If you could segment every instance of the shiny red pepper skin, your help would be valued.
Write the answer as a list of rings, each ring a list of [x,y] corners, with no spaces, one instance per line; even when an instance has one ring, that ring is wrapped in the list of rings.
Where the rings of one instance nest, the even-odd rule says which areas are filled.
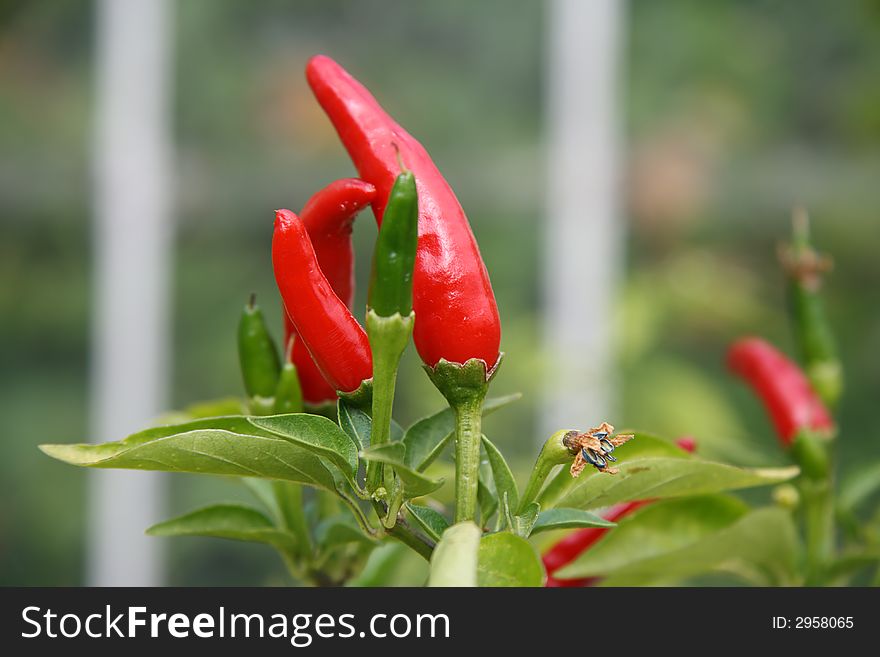
[[[582,553],[603,537],[610,528],[584,528],[572,532],[555,544],[541,557],[548,576],[544,587],[579,587],[590,586],[601,578],[595,577],[564,579],[553,578],[554,573],[573,561]],[[641,500],[613,505],[601,516],[614,523],[645,505],[649,504],[654,500]],[[676,444],[682,449],[690,453],[696,449],[696,442],[693,437],[686,436],[677,439]]]
[[[804,429],[823,434],[830,433],[834,426],[831,416],[814,391],[800,368],[769,343],[759,338],[746,338],[736,342],[729,349],[727,359],[729,369],[747,382],[764,404],[770,416],[780,440],[784,446],[790,446],[799,432]]]
[[[352,225],[357,214],[373,201],[376,191],[374,186],[360,179],[350,178],[335,181],[314,194],[305,204],[299,216],[308,233],[320,267],[337,296],[350,308],[353,301],[354,291],[354,256],[351,239]],[[315,364],[302,340],[295,340],[292,356],[301,383],[304,401],[314,405],[336,400],[336,391],[324,378]],[[293,323],[285,312],[285,345],[296,332]]]
[[[499,361],[500,323],[493,291],[477,245],[461,205],[423,147],[388,115],[369,92],[332,59],[317,55],[309,61],[306,71],[307,79],[317,99],[329,117],[362,178],[376,186],[377,194],[372,205],[377,222],[381,223],[386,201],[400,169],[398,151],[403,164],[414,173],[418,188],[419,220],[419,241],[413,281],[413,305],[416,315],[414,342],[423,361],[432,368],[442,359],[460,364],[474,358],[483,360],[489,370]]]
[[[338,391],[354,392],[363,381],[372,377],[372,358],[367,335],[345,304],[336,294],[321,269],[304,223],[290,210],[277,210],[272,246],[273,267],[277,284],[289,316],[295,326],[298,340],[302,340],[324,378]]]

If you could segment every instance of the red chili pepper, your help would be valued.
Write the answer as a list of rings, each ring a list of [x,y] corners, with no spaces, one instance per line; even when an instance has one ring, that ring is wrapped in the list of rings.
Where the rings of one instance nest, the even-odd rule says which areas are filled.
[[[483,360],[488,371],[498,362],[500,341],[500,321],[489,278],[464,212],[453,192],[423,147],[388,115],[369,92],[332,59],[317,55],[309,61],[306,71],[308,81],[317,99],[329,117],[362,178],[376,186],[377,192],[372,204],[375,216],[380,224],[388,196],[400,169],[398,151],[405,166],[415,174],[418,190],[419,220],[419,241],[413,281],[413,306],[416,314],[414,342],[423,362],[433,367],[442,359],[460,364],[474,358]]]
[[[769,343],[759,338],[747,338],[738,341],[729,348],[727,360],[729,369],[747,382],[763,402],[783,445],[790,446],[799,432],[805,429],[828,435],[834,429],[833,421],[827,410],[811,387],[806,377],[799,367]]]
[[[357,214],[374,199],[376,191],[374,186],[359,179],[350,178],[335,181],[313,195],[302,208],[300,218],[307,231],[320,267],[334,291],[343,303],[350,308],[353,300],[354,292],[353,264],[354,258],[351,240],[352,224]],[[304,401],[315,404],[336,400],[336,391],[323,377],[311,357],[304,343],[296,339],[292,353],[292,358],[301,382]],[[285,345],[296,334],[295,326],[285,312]]]
[[[547,575],[546,587],[577,587],[590,586],[601,578],[595,577],[564,579],[556,579],[553,574],[576,559],[581,554],[605,535],[610,528],[584,528],[572,532],[555,544],[544,554],[542,558]],[[655,500],[640,500],[632,502],[618,504],[611,507],[601,516],[609,521],[615,522]],[[692,453],[696,448],[696,441],[691,437],[681,437],[676,442],[681,449]]]
[[[372,358],[367,335],[345,304],[334,291],[321,269],[304,223],[290,210],[277,210],[272,246],[274,274],[287,312],[296,329],[298,340],[302,340],[324,378],[338,391],[353,392],[367,379],[372,377]]]

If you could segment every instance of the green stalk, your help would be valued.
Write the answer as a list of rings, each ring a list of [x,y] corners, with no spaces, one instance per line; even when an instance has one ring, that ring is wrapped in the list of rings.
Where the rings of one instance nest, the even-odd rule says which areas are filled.
[[[426,366],[425,370],[434,385],[446,399],[455,416],[455,469],[456,473],[455,490],[456,496],[454,522],[475,521],[477,512],[478,478],[480,460],[482,407],[491,380],[497,372],[501,361],[500,355],[498,362],[489,372],[485,362],[479,359],[470,359],[464,364],[441,360],[433,367]]]
[[[290,482],[280,481],[272,481],[272,488],[278,507],[283,528],[291,532],[296,538],[297,552],[300,557],[308,557],[311,553],[311,539],[309,529],[306,522],[303,506],[303,490],[301,485]]]
[[[806,547],[806,573],[805,584],[813,586],[820,585],[824,579],[824,571],[833,555],[835,530],[833,492],[833,471],[831,454],[834,442],[818,436],[808,431],[802,431],[796,437],[792,446],[792,454],[801,469],[799,484],[802,502]]]
[[[370,441],[371,446],[381,445],[390,441],[391,422],[393,405],[399,361],[411,337],[414,323],[414,312],[403,318],[398,312],[389,317],[380,317],[373,309],[367,311],[366,326],[373,355],[373,364],[372,427]],[[369,462],[367,466],[366,490],[373,493],[384,484],[384,464]]]
[[[454,523],[469,521],[475,521],[477,509],[478,479],[480,459],[482,406],[487,389],[483,389],[469,398],[450,404],[455,414],[455,468],[456,472],[455,489],[456,498],[455,503]]]
[[[521,514],[531,502],[536,500],[547,478],[557,465],[568,463],[572,461],[573,456],[565,442],[566,436],[571,432],[567,430],[560,430],[553,434],[544,444],[533,469],[515,514]]]

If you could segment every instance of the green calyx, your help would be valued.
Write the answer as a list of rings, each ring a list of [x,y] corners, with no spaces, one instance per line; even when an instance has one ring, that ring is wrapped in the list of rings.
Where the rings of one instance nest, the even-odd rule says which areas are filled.
[[[368,379],[361,382],[358,388],[350,392],[337,392],[339,398],[347,402],[347,403],[368,413],[371,411],[373,392],[373,379]]]
[[[240,366],[247,396],[269,398],[273,397],[279,380],[281,367],[277,348],[270,335],[262,312],[255,302],[255,295],[252,295],[248,303],[244,308],[238,326],[238,347]]]
[[[412,172],[404,171],[397,178],[390,193],[375,246],[367,305],[381,317],[390,317],[396,314],[406,317],[412,310],[412,283],[418,236],[418,199],[415,179]]]
[[[424,368],[430,380],[452,406],[461,403],[466,403],[477,396],[484,397],[491,381],[497,373],[503,358],[503,352],[490,370],[484,360],[474,358],[470,359],[463,364],[449,361],[442,359],[433,367],[425,365]]]
[[[804,429],[795,436],[791,446],[791,454],[801,469],[804,476],[812,480],[822,480],[828,477],[830,469],[830,448],[831,440],[812,431]]]

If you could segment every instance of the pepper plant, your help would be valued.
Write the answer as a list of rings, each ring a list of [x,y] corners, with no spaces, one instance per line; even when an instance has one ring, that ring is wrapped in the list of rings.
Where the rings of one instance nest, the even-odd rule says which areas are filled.
[[[319,55],[307,64],[307,80],[351,156],[360,178],[335,181],[313,196],[298,215],[284,208],[275,213],[271,260],[285,313],[284,348],[277,347],[253,298],[242,313],[237,340],[246,398],[199,404],[168,417],[164,422],[112,443],[41,446],[53,458],[80,466],[186,472],[237,478],[253,492],[257,506],[217,504],[156,525],[147,532],[163,536],[202,535],[262,543],[276,549],[296,583],[337,586],[355,580],[382,543],[399,542],[430,562],[429,586],[561,585],[666,583],[724,569],[754,584],[829,583],[845,569],[835,553],[828,451],[833,424],[811,385],[836,402],[833,354],[807,325],[823,319],[802,284],[802,265],[792,266],[799,322],[813,384],[773,349],[755,341],[733,347],[730,364],[763,394],[785,440],[792,445],[790,468],[744,468],[698,458],[691,440],[672,441],[639,430],[616,433],[609,423],[584,417],[584,428],[563,428],[546,440],[522,489],[499,448],[481,430],[481,416],[501,409],[518,397],[488,397],[489,384],[501,365],[501,326],[491,284],[463,209],[424,148],[385,112],[370,93],[334,61]],[[428,375],[449,405],[405,428],[392,419],[399,358],[412,340]],[[379,224],[364,328],[353,315],[352,221],[369,204]],[[803,497],[803,519],[791,501],[751,507],[728,491],[761,486],[789,486],[793,481]],[[443,485],[450,457],[455,478],[451,490]],[[800,244],[789,260],[803,264],[807,247]],[[802,551],[801,525],[808,549]]]

